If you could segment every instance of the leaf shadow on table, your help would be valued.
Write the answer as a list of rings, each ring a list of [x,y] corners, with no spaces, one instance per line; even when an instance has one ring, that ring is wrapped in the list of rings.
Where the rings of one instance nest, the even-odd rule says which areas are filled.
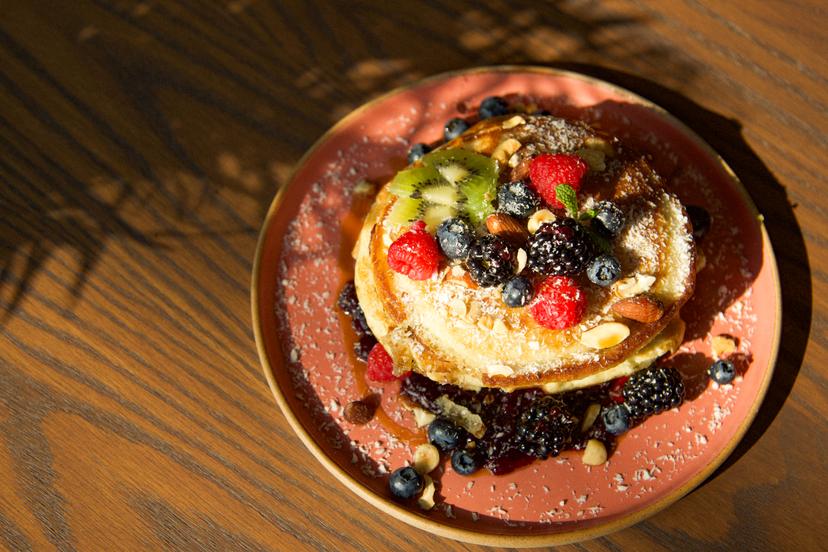
[[[808,340],[812,316],[811,272],[803,236],[791,202],[786,191],[743,136],[741,124],[705,108],[682,94],[647,79],[608,68],[576,63],[559,63],[557,67],[580,72],[612,82],[639,94],[667,110],[696,132],[722,156],[739,178],[764,217],[764,223],[773,244],[779,273],[785,277],[781,287],[783,308],[779,354],[767,394],[759,411],[744,437],[730,456],[710,477],[708,481],[717,477],[735,463],[759,440],[775,419],[791,391],[801,366]]]
[[[304,10],[299,3],[210,5],[197,15],[163,3],[137,11],[123,5],[102,5],[96,16],[57,6],[43,21],[71,37],[80,29],[102,29],[106,32],[81,33],[64,67],[56,68],[16,35],[0,33],[0,46],[48,87],[38,95],[17,85],[13,74],[0,74],[7,91],[27,109],[27,118],[5,122],[8,129],[43,126],[50,139],[43,143],[16,129],[5,139],[7,164],[2,168],[10,190],[0,203],[6,225],[0,231],[1,325],[12,316],[39,273],[46,272],[70,293],[65,308],[72,312],[110,243],[120,242],[137,262],[164,267],[174,262],[167,247],[191,250],[187,242],[204,237],[233,252],[225,237],[233,233],[254,236],[277,188],[286,182],[301,153],[337,119],[366,100],[421,77],[472,66],[515,63],[542,64],[556,57],[625,65],[641,60],[675,79],[692,80],[697,69],[667,44],[642,39],[647,17],[588,7],[499,1],[482,5],[476,3],[379,5],[357,1],[346,14],[336,5],[323,6],[313,28],[302,28]],[[69,75],[88,75],[87,65],[105,77],[97,87],[77,87]],[[222,33],[213,33],[195,24],[213,17],[231,18]],[[68,275],[49,272],[45,264],[61,250],[75,258],[61,260]],[[238,250],[236,271],[249,270],[249,250]],[[65,160],[51,155],[58,148],[70,153],[72,169]]]

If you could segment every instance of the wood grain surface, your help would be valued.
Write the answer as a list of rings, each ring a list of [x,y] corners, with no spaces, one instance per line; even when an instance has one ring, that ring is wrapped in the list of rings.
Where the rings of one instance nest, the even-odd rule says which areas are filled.
[[[769,395],[747,437],[718,473],[689,496],[644,523],[607,537],[566,548],[574,550],[817,550],[825,547],[828,500],[828,239],[826,156],[828,152],[828,7],[818,0],[721,2],[693,0],[540,3],[536,1],[444,2],[206,1],[7,1],[0,3],[0,527],[0,545],[12,550],[474,550],[482,548],[433,537],[384,515],[350,494],[302,447],[274,403],[258,362],[250,324],[249,283],[257,232],[271,199],[303,152],[342,115],[376,95],[427,75],[479,65],[532,63],[581,71],[622,85],[660,104],[701,134],[735,169],[766,218],[783,279],[784,323],[780,356]]]

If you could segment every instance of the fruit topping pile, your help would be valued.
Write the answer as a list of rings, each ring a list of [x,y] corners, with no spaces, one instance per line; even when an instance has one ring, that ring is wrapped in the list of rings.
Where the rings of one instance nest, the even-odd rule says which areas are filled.
[[[503,176],[504,157],[496,152],[488,156],[457,148],[432,149],[432,145],[417,143],[407,153],[410,167],[398,173],[388,186],[395,199],[386,221],[400,229],[387,251],[389,268],[413,280],[428,280],[446,266],[460,266],[478,287],[497,288],[505,306],[516,309],[526,308],[537,325],[554,330],[570,329],[581,321],[587,309],[586,286],[608,287],[622,279],[622,268],[611,247],[626,225],[624,212],[613,202],[604,201],[580,210],[577,196],[590,172],[604,169],[604,163],[593,163],[587,155],[541,153],[531,158],[522,178],[511,181]],[[354,346],[356,357],[367,364],[365,378],[376,385],[400,380],[400,397],[426,428],[428,443],[417,447],[412,464],[395,470],[388,479],[391,495],[402,500],[417,498],[424,509],[434,506],[434,483],[428,474],[447,456],[455,473],[468,476],[484,468],[495,474],[507,473],[534,460],[557,456],[567,450],[583,450],[584,464],[601,465],[615,447],[616,438],[653,415],[681,406],[686,389],[678,371],[658,363],[632,375],[588,388],[550,395],[537,388],[508,391],[486,388],[474,391],[435,382],[424,376],[395,369],[393,359],[373,335],[360,308],[353,283],[346,283],[339,297],[338,306],[347,315],[358,338]],[[613,314],[644,323],[658,321],[665,309],[656,298],[642,292],[611,305]],[[736,346],[723,338],[722,353],[708,369],[710,379],[720,385],[731,384],[737,376],[737,368],[727,356]],[[350,402],[344,411],[349,422],[360,425],[370,421],[377,405],[363,399]],[[476,119],[506,116],[513,111],[505,99],[493,96],[482,101]],[[701,207],[688,206],[694,237],[700,240],[711,224],[710,215]],[[454,140],[470,127],[469,121],[454,117],[444,126],[444,140]],[[519,143],[504,149],[507,157],[521,147]]]
[[[584,285],[609,286],[621,278],[621,265],[613,254],[611,241],[621,233],[625,224],[624,212],[612,202],[603,201],[591,209],[578,210],[578,193],[590,171],[603,169],[605,165],[588,162],[590,154],[566,153],[539,153],[528,159],[528,166],[520,179],[509,180],[505,160],[520,149],[521,144],[513,138],[505,138],[489,156],[449,145],[433,151],[430,145],[419,143],[413,145],[407,157],[412,166],[396,174],[388,189],[396,198],[385,221],[400,228],[400,233],[387,252],[390,269],[416,280],[428,280],[444,266],[459,265],[478,287],[500,287],[503,303],[510,308],[527,308],[538,324],[548,328],[562,330],[579,324],[586,310]],[[503,98],[491,97],[482,102],[476,118],[483,119],[508,115],[513,111]],[[458,118],[447,121],[444,134],[446,141],[456,138],[469,128],[469,121]],[[526,123],[522,116],[503,121],[504,128]]]

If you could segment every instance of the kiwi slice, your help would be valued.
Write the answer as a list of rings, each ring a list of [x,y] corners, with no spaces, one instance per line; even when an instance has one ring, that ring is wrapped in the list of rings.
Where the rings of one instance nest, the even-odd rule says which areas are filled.
[[[443,184],[440,174],[434,169],[430,167],[416,167],[414,168],[404,169],[397,174],[390,183],[389,190],[392,194],[402,197],[409,197],[426,187]]]
[[[422,165],[400,171],[390,183],[389,191],[399,198],[389,214],[389,221],[394,224],[404,224],[424,219],[429,230],[434,230],[443,220],[456,216],[465,216],[475,226],[482,224],[486,217],[495,210],[491,204],[496,196],[498,168],[494,160],[467,150],[454,148],[430,153],[421,158]]]
[[[433,152],[422,158],[424,166],[433,168],[444,178],[458,188],[462,197],[462,204],[459,209],[470,221],[475,226],[482,224],[486,217],[494,211],[492,203],[496,196],[498,173],[497,163],[492,159],[464,149],[450,149]]]

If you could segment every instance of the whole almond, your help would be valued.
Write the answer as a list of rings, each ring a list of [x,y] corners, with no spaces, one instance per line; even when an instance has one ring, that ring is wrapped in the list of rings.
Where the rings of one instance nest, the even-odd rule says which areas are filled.
[[[623,299],[612,305],[611,310],[615,313],[629,319],[644,323],[651,323],[660,319],[664,313],[664,308],[662,303],[656,298],[648,294],[641,294],[629,298]]]
[[[528,237],[528,233],[525,227],[515,219],[508,215],[501,213],[495,213],[488,216],[486,220],[486,225],[487,229],[490,233],[504,238],[510,241],[517,242],[522,242]]]
[[[529,169],[531,164],[532,158],[526,157],[516,163],[513,169],[511,176],[511,181],[521,180],[529,175]]]

